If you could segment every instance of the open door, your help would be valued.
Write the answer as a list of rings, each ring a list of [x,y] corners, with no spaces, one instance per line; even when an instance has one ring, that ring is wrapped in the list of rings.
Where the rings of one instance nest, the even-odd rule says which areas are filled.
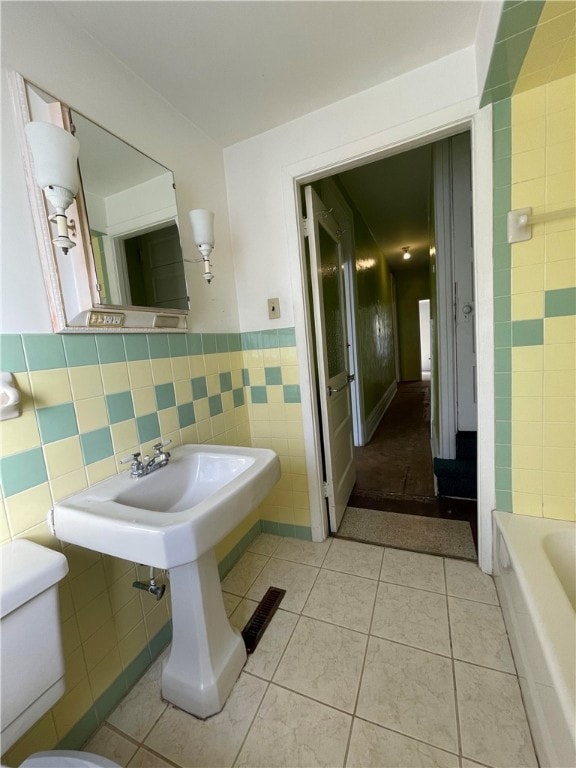
[[[307,218],[306,231],[309,241],[311,281],[312,285],[317,355],[319,398],[324,449],[325,483],[331,532],[336,532],[339,526],[356,479],[350,387],[353,376],[348,369],[348,350],[345,288],[343,270],[343,256],[338,223],[311,187],[307,185],[305,192]]]

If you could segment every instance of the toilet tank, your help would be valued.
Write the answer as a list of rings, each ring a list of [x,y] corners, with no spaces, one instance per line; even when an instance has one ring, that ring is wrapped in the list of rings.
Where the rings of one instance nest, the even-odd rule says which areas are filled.
[[[65,555],[24,539],[19,539],[3,545],[0,551],[1,580],[0,585],[0,684],[2,751],[6,750],[54,705],[64,692],[64,665],[59,618],[57,583],[69,572]]]

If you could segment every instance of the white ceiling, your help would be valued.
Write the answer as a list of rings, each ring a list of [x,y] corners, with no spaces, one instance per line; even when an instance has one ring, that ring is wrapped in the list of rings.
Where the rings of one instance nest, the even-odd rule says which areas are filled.
[[[272,128],[474,44],[481,4],[478,0],[256,0],[115,0],[111,2],[86,2],[82,0],[58,0],[53,3],[73,26],[84,30],[221,146],[226,146]]]
[[[57,0],[53,3],[69,24],[86,32],[222,147],[246,139],[474,44],[482,4],[481,0],[117,0],[111,1]],[[428,261],[428,198],[430,179],[429,151],[424,148],[344,173],[347,188],[392,268],[409,268]],[[401,261],[401,246],[410,245],[414,256],[410,263]]]

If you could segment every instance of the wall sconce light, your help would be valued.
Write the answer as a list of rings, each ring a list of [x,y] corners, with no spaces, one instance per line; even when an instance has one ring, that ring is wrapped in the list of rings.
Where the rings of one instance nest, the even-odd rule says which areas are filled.
[[[408,260],[411,258],[411,254],[409,250],[410,246],[404,246],[406,247],[402,247],[403,253],[403,258],[404,260]]]
[[[215,244],[214,229],[214,212],[203,209],[194,209],[189,212],[190,220],[196,246],[202,255],[202,259],[194,260],[186,260],[192,263],[197,263],[201,261],[204,263],[204,271],[203,276],[209,285],[214,277],[211,271],[210,259],[210,255]]]
[[[28,142],[33,158],[36,182],[57,212],[49,220],[55,220],[57,228],[57,237],[51,241],[65,253],[76,244],[69,238],[69,229],[66,211],[73,201],[78,191],[78,172],[77,165],[79,150],[79,142],[73,135],[61,127],[48,123],[33,120],[24,126]]]

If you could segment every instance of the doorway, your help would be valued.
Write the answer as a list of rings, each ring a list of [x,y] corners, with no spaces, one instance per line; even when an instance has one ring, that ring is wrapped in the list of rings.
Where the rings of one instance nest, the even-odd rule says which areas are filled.
[[[456,435],[444,435],[456,426],[455,417],[449,419],[445,412],[458,410],[453,395],[459,376],[452,383],[443,376],[440,351],[446,357],[446,345],[457,345],[455,329],[448,338],[438,338],[438,331],[453,314],[457,291],[448,295],[438,281],[454,274],[453,244],[443,239],[442,227],[450,228],[456,216],[462,216],[454,202],[454,188],[446,188],[446,179],[438,180],[441,158],[447,154],[450,173],[454,164],[450,138],[438,145],[427,145],[330,178],[352,211],[353,231],[359,235],[353,246],[357,297],[351,308],[354,318],[350,325],[358,330],[349,340],[358,360],[348,368],[356,378],[356,401],[360,392],[364,397],[363,407],[352,408],[363,423],[354,428],[357,482],[352,491],[348,506],[434,518],[459,519],[476,524],[475,503],[441,502],[436,495],[432,458],[452,458],[442,454],[442,444],[453,445]],[[466,227],[471,249],[471,185],[468,179],[469,200]],[[466,296],[467,308],[471,306],[473,287],[470,280]],[[470,169],[470,135],[466,133],[467,162]],[[394,197],[393,211],[386,211],[386,198]],[[389,215],[379,214],[382,223],[373,217],[378,207]],[[453,349],[449,354],[453,360],[464,358]],[[437,207],[450,206],[450,210],[437,213]],[[324,444],[324,455],[335,448]],[[382,268],[369,271],[384,259]],[[321,192],[323,181],[313,185]],[[440,263],[450,259],[450,269]],[[381,293],[374,295],[377,282]],[[335,211],[333,204],[325,210]],[[347,222],[340,229],[349,229]],[[365,293],[371,293],[367,303]]]

